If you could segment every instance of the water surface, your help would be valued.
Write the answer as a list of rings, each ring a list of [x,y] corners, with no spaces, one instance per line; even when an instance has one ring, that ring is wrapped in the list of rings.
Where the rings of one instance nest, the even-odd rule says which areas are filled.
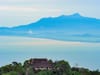
[[[69,62],[71,66],[75,66],[77,64],[81,67],[85,67],[91,69],[100,69],[100,43],[94,43],[78,42],[71,42],[71,41],[69,42],[61,41],[46,39],[34,38],[18,37],[4,36],[0,36],[0,66],[1,66],[11,63],[13,61],[23,62],[24,61],[30,58],[46,58],[54,60],[64,60],[69,61]]]

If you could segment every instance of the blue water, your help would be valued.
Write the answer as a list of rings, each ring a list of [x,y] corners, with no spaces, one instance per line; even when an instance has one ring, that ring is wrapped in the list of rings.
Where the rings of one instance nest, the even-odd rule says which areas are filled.
[[[77,65],[75,64],[79,64],[77,66],[79,67],[84,67],[88,68],[92,70],[92,69],[97,70],[95,69],[100,69],[100,43],[93,43],[77,42],[70,42],[60,41],[45,39],[33,38],[17,37],[4,36],[0,36],[0,66],[2,66],[10,63],[14,61],[22,62],[22,63],[26,60],[32,58],[46,58],[51,59],[55,61],[56,60],[64,60],[69,61],[69,62],[71,66],[75,66]]]

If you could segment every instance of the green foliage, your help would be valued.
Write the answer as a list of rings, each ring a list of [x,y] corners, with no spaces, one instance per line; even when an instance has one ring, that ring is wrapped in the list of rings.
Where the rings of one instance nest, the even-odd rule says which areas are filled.
[[[24,69],[21,63],[13,62],[12,63],[12,64],[7,65],[0,68],[1,72],[1,74],[7,74],[5,73],[9,74],[10,72],[13,73],[14,72],[15,73],[16,72],[20,74],[23,74],[24,73]]]
[[[32,68],[30,67],[26,69],[26,73],[24,74],[29,75],[35,75],[35,74]]]
[[[63,60],[55,62],[51,61],[53,60],[48,60],[50,61],[48,62],[53,64],[53,69],[51,70],[41,70],[37,71],[33,70],[31,63],[29,63],[33,60],[29,59],[31,60],[26,60],[23,65],[20,63],[16,62],[12,62],[11,64],[3,66],[0,68],[0,75],[100,75],[100,71],[99,70],[93,71],[88,70],[90,69],[80,68],[75,67],[71,68],[68,62]]]
[[[23,68],[26,68],[30,66],[29,64],[30,60],[27,60],[25,61],[23,66],[25,67]]]
[[[100,75],[100,74],[99,70],[97,70],[89,72],[92,74],[90,75]]]
[[[69,64],[69,63],[63,60],[62,61],[58,61],[55,63],[55,67],[57,74],[58,75],[71,75],[71,68]]]
[[[35,75],[53,75],[52,71],[44,70],[39,72]]]
[[[18,75],[18,73],[14,71],[12,71],[7,73],[1,74],[4,75]]]
[[[76,71],[72,71],[72,75],[81,75],[81,73]]]
[[[9,72],[13,69],[11,64],[1,67],[1,73],[5,73]]]

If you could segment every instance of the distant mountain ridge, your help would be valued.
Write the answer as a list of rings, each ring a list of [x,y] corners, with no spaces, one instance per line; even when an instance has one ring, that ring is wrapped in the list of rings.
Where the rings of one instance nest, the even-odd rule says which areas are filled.
[[[26,36],[30,37],[43,38],[53,39],[57,40],[70,41],[78,41],[82,42],[80,41],[87,42],[100,42],[100,20],[98,19],[86,17],[79,15],[81,14],[76,13],[75,14],[69,15],[63,15],[56,17],[41,18],[39,21],[32,23],[31,23],[27,25],[23,25],[15,27],[10,28],[2,27],[0,29],[0,35],[4,35],[19,36]]]

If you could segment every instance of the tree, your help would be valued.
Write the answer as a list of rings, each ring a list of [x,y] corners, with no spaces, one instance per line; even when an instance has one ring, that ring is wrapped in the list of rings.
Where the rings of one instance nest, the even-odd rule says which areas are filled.
[[[26,71],[25,75],[35,75],[34,71],[33,71],[32,67],[28,67],[26,70]]]
[[[2,74],[3,75],[19,75],[17,72],[13,71],[10,72]]]
[[[62,61],[58,61],[54,63],[56,64],[54,65],[57,72],[57,75],[71,75],[71,68],[68,62],[67,62],[63,60]]]
[[[35,75],[54,75],[52,71],[48,70],[44,70],[39,72]]]
[[[30,63],[28,63],[32,60],[30,59],[31,60],[26,60],[24,63],[23,67],[26,69],[28,67],[30,67]]]
[[[99,70],[97,70],[89,72],[92,74],[90,75],[100,75],[100,74]]]
[[[72,71],[72,75],[81,75],[81,73],[76,71]]]
[[[12,65],[10,64],[8,65],[3,66],[0,68],[1,72],[2,73],[6,73],[12,71]]]
[[[2,75],[2,72],[0,67],[0,75]]]

